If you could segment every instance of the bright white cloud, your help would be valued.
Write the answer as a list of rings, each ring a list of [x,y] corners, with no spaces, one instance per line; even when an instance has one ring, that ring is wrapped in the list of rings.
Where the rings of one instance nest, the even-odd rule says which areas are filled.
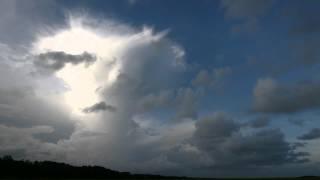
[[[62,153],[65,160],[76,163],[83,163],[92,162],[118,169],[138,171],[143,169],[143,162],[147,162],[151,158],[157,158],[162,150],[169,148],[192,134],[194,125],[192,120],[170,126],[165,124],[157,127],[153,127],[147,124],[157,124],[159,118],[155,117],[150,119],[139,119],[141,114],[147,112],[137,109],[142,98],[149,94],[157,94],[175,89],[179,74],[186,68],[184,48],[166,37],[168,30],[157,33],[151,28],[145,27],[138,29],[111,21],[104,21],[97,25],[93,19],[81,17],[76,18],[72,17],[70,21],[70,27],[50,36],[40,37],[38,41],[33,44],[32,55],[50,52],[62,52],[68,55],[79,55],[86,52],[97,57],[96,61],[87,66],[82,63],[69,63],[50,75],[64,83],[64,90],[62,94],[66,103],[78,117],[77,129],[69,139],[60,140],[57,144],[51,144],[58,153]],[[83,109],[103,101],[116,108],[116,111],[98,111],[94,113],[83,113]],[[179,97],[180,101],[185,102],[187,97]],[[154,130],[157,134],[149,133]],[[142,165],[137,167],[137,162]]]
[[[151,44],[150,51],[157,51],[157,48],[161,49],[162,44],[167,41],[165,37],[167,30],[159,33],[154,33],[151,28],[145,27],[140,31],[134,29],[128,26],[126,27],[119,25],[106,23],[106,32],[102,30],[103,25],[96,27],[85,26],[84,24],[91,19],[70,17],[70,28],[57,33],[51,36],[41,38],[35,43],[32,52],[35,54],[50,52],[62,52],[73,55],[81,54],[87,52],[94,54],[98,58],[96,62],[87,67],[81,65],[77,66],[69,64],[65,67],[56,73],[56,77],[61,78],[68,90],[65,94],[66,103],[77,113],[80,114],[81,110],[85,107],[98,102],[98,97],[96,90],[102,87],[110,85],[116,81],[120,73],[125,73],[126,66],[134,66],[138,68],[137,63],[133,61],[150,61],[150,57],[146,57],[142,54],[142,60],[134,59],[139,57],[129,57],[128,53],[132,53],[132,49],[144,47]],[[169,42],[167,51],[172,54],[171,58],[172,64],[179,66],[184,66],[183,58],[185,54],[183,50],[180,46]],[[146,56],[159,56],[155,53],[162,53],[164,52],[153,52],[156,54],[146,54]],[[126,32],[113,30],[119,28],[126,29]],[[158,61],[166,61],[163,59],[158,59]]]

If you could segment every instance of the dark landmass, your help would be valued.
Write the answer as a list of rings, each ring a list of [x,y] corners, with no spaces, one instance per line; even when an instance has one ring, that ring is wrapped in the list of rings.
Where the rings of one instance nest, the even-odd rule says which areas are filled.
[[[68,164],[49,161],[41,161],[43,162],[36,161],[32,162],[27,160],[15,160],[10,156],[5,156],[2,158],[0,158],[0,179],[8,178],[25,179],[62,179],[183,179],[186,177],[175,177],[155,175],[134,174],[127,172],[121,172],[108,169],[103,167],[95,166],[83,166],[79,167],[70,165]]]
[[[32,162],[27,160],[15,160],[10,156],[5,156],[0,159],[0,179],[75,179],[91,180],[98,179],[188,179],[192,180],[201,179],[215,179],[217,180],[222,178],[196,178],[173,176],[150,175],[144,174],[134,174],[127,172],[121,172],[108,169],[103,167],[95,166],[82,166],[80,167],[67,164],[49,161],[41,161],[43,162],[36,161]],[[320,179],[320,177],[314,176],[302,176],[304,177],[282,178],[225,178],[230,180],[233,179],[252,179],[250,180],[259,179],[279,179],[284,180],[289,179],[293,180],[294,179]]]

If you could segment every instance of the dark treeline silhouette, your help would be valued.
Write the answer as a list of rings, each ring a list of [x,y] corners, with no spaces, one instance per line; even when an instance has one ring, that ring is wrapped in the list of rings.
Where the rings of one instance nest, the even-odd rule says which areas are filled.
[[[43,162],[36,161],[32,162],[27,160],[15,160],[10,156],[5,156],[0,159],[0,179],[5,178],[17,178],[21,179],[30,178],[34,179],[41,178],[66,179],[64,178],[81,179],[113,179],[117,178],[122,179],[159,179],[184,178],[182,177],[174,177],[155,175],[133,174],[126,172],[120,172],[112,170],[97,166],[80,166],[82,167],[72,166],[64,163],[60,163],[49,161],[41,161]]]
[[[198,179],[206,180],[204,179],[217,180],[221,178],[192,178],[188,177],[168,176],[155,175],[137,174],[132,174],[128,172],[121,172],[112,170],[97,166],[81,166],[81,167],[69,165],[68,164],[49,161],[41,161],[43,162],[36,161],[32,162],[27,160],[15,160],[10,156],[5,156],[0,159],[0,179],[65,179],[91,179],[89,180],[98,179],[179,179],[200,180]],[[279,179],[283,180],[304,179],[320,179],[320,177],[312,176],[304,176],[297,178],[267,178],[268,180]],[[249,178],[251,180],[260,179],[262,178]],[[228,180],[235,179],[239,179],[237,178],[228,178]],[[245,178],[239,178],[243,180]]]

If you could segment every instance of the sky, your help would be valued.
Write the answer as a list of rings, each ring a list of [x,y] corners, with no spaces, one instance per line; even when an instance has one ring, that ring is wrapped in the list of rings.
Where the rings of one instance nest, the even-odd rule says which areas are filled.
[[[285,0],[281,1],[265,0],[108,0],[54,0],[34,1],[0,0],[0,156],[11,155],[16,159],[45,160],[69,163],[75,165],[97,165],[116,170],[138,173],[185,176],[212,177],[295,176],[320,175],[320,70],[320,16],[318,16],[320,0]]]

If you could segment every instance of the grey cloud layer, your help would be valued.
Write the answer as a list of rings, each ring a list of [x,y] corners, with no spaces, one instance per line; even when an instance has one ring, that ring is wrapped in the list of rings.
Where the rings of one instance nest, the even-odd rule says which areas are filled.
[[[42,140],[47,141],[56,141],[62,138],[66,138],[74,131],[74,122],[69,115],[68,109],[63,107],[63,103],[59,102],[59,98],[58,98],[50,103],[41,95],[39,93],[36,82],[42,79],[33,78],[29,73],[33,70],[26,65],[21,67],[17,67],[14,60],[11,59],[10,63],[8,62],[0,62],[0,83],[2,84],[0,88],[0,124],[8,126],[21,127],[30,127],[42,125],[51,127],[55,130],[49,135],[45,135],[41,136]]]
[[[6,0],[1,0],[0,13],[0,41],[7,44],[14,46],[22,46],[26,45],[29,46],[39,33],[46,30],[43,25],[54,24],[55,28],[60,28],[66,25],[65,17],[65,13],[62,9],[58,8],[59,6],[56,1],[52,0],[41,1],[41,2],[33,0],[28,1]]]
[[[142,97],[137,103],[137,110],[140,112],[150,112],[159,110],[163,109],[167,109],[174,110],[175,114],[173,119],[178,120],[180,120],[186,118],[197,118],[198,114],[197,111],[199,98],[201,97],[201,93],[194,89],[190,88],[177,88],[179,89],[171,90],[165,90],[161,91],[158,93],[152,93]]]
[[[254,90],[254,99],[253,110],[257,112],[274,113],[288,113],[297,112],[320,107],[320,84],[316,82],[304,83],[300,83],[292,85],[282,85],[271,79],[259,79]]]
[[[266,127],[270,124],[271,120],[268,116],[259,116],[259,117],[248,123],[248,125],[254,128],[261,128]]]
[[[2,125],[0,125],[0,138],[1,144],[0,151],[0,155],[6,155],[5,153],[13,154],[11,152],[15,152],[13,155],[18,158],[25,158],[27,157],[33,159],[38,153],[34,152],[40,149],[36,148],[43,143],[34,137],[35,136],[40,134],[41,135],[54,132],[52,128],[47,126],[37,126],[29,128],[20,128],[10,127]]]
[[[303,147],[305,145],[292,143],[286,141],[283,133],[278,129],[265,129],[249,133],[245,132],[246,127],[239,123],[227,114],[222,112],[217,112],[209,116],[198,119],[195,123],[195,128],[192,134],[183,141],[173,146],[162,154],[166,157],[166,161],[162,159],[163,166],[169,166],[175,172],[171,174],[186,174],[190,173],[190,169],[199,169],[197,172],[202,175],[217,176],[255,176],[252,170],[259,173],[255,175],[261,174],[269,167],[268,172],[287,167],[285,166],[299,167],[303,168],[305,162],[308,162],[308,153],[298,150],[299,147]]]
[[[241,126],[232,119],[223,113],[217,113],[210,117],[202,119],[196,122],[196,128],[193,139],[196,146],[200,149],[209,154],[216,166],[224,166],[232,168],[233,166],[240,167],[253,167],[271,165],[277,165],[289,163],[297,163],[307,161],[304,157],[308,154],[302,153],[294,153],[295,148],[290,145],[290,143],[286,142],[284,138],[284,134],[278,129],[270,129],[259,131],[253,134],[245,135],[240,132]]]

